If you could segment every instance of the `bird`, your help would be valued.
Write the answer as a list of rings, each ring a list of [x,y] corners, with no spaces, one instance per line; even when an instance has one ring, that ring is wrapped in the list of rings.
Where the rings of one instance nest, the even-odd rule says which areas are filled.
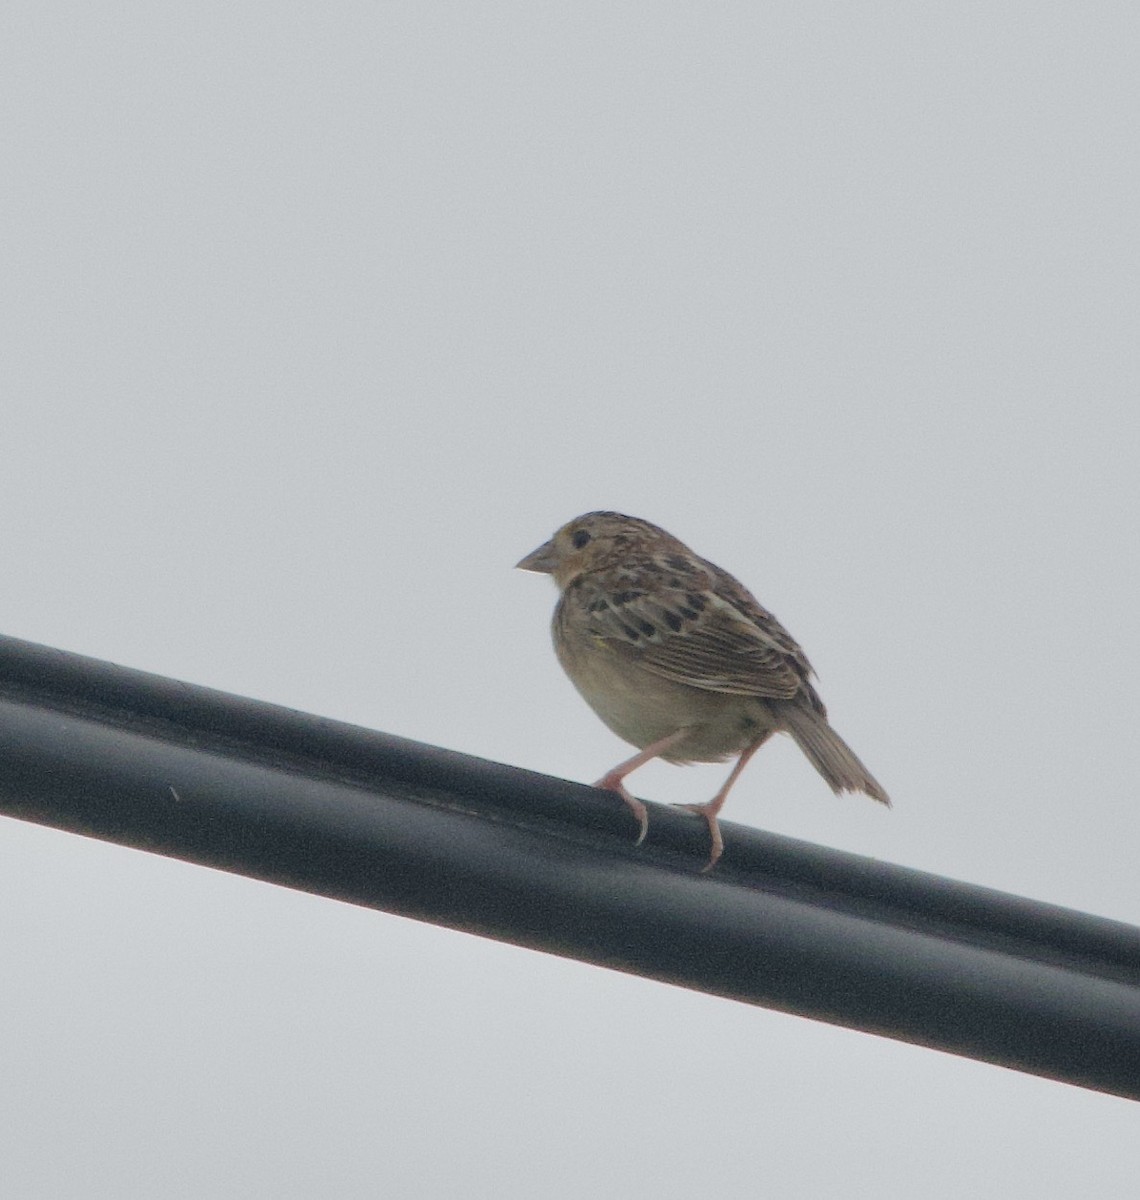
[[[572,519],[516,564],[517,569],[550,575],[560,591],[552,622],[553,643],[560,664],[588,705],[616,735],[639,751],[607,772],[594,786],[619,794],[639,824],[638,846],[648,832],[648,809],[624,787],[627,776],[654,758],[679,763],[736,761],[724,783],[709,802],[681,806],[701,816],[708,825],[711,849],[705,872],[718,862],[725,846],[717,819],[729,793],[752,756],[776,732],[788,733],[835,793],[860,792],[890,807],[888,794],[829,723],[825,707],[812,681],[814,672],[802,649],[775,617],[731,574],[699,556],[666,530],[646,520],[611,511],[593,511]]]

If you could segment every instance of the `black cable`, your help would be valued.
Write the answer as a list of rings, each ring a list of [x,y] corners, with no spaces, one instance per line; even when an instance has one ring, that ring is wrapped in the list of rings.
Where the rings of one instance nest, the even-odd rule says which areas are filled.
[[[703,875],[708,831],[690,814],[652,805],[649,840],[634,848],[634,821],[619,798],[580,785],[12,639],[0,638],[0,811],[21,818],[709,992],[929,1046],[1140,1100],[1140,929],[735,825],[726,825],[726,855],[714,871]]]

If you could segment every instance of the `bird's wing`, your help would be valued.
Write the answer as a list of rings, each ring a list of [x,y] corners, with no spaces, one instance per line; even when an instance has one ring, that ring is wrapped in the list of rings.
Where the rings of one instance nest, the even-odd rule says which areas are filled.
[[[775,619],[735,579],[709,564],[701,564],[709,569],[698,576],[679,580],[676,588],[664,577],[612,580],[596,576],[579,580],[577,601],[585,609],[590,635],[626,644],[641,667],[660,676],[702,690],[775,699],[791,699],[804,689],[814,694],[807,680],[811,668],[797,645]]]

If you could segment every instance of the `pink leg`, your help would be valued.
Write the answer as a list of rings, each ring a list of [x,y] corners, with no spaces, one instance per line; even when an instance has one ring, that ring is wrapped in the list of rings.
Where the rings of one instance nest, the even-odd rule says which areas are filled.
[[[681,806],[703,817],[706,821],[710,830],[711,842],[710,858],[702,870],[706,872],[712,869],[723,853],[723,841],[717,818],[733,785],[751,758],[766,739],[761,739],[744,750],[724,784],[710,801],[703,804],[693,804]]]
[[[646,747],[636,755],[615,767],[594,784],[595,787],[615,792],[622,798],[638,820],[640,832],[635,845],[640,845],[645,839],[648,829],[648,812],[646,806],[626,790],[623,781],[629,774],[661,754],[678,741],[688,730],[680,729]]]

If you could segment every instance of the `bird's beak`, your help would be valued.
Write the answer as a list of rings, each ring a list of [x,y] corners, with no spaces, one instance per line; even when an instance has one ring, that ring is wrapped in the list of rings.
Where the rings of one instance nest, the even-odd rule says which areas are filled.
[[[556,568],[557,559],[553,541],[548,541],[524,557],[516,564],[516,568],[534,572],[552,574]]]

